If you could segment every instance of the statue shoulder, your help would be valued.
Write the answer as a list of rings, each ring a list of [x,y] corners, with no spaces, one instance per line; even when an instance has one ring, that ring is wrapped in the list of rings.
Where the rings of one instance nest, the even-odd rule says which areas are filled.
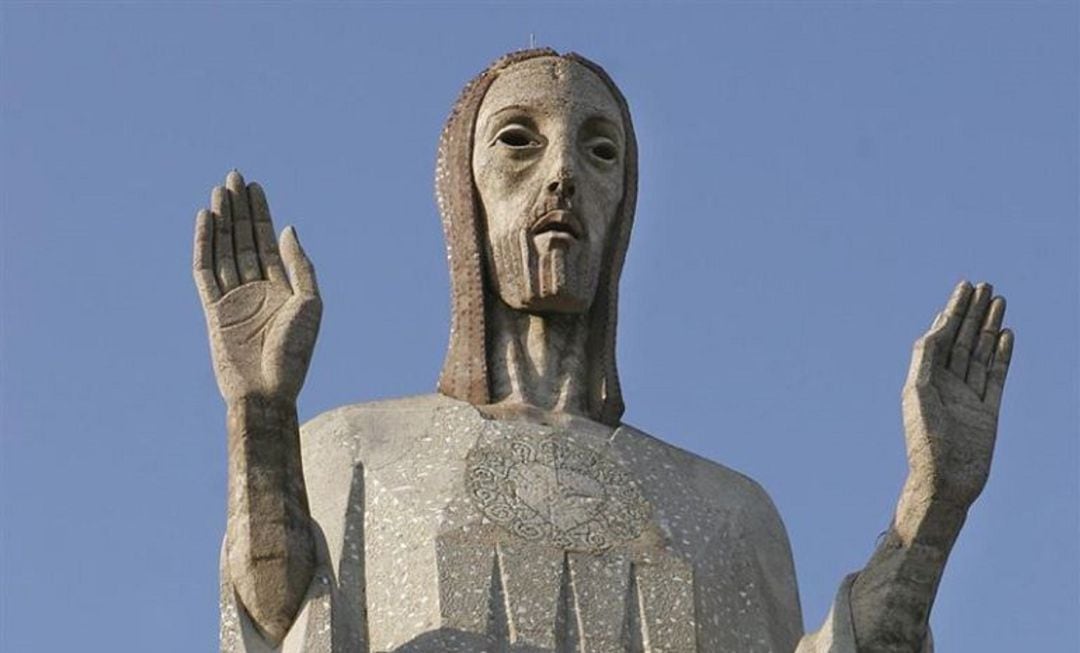
[[[301,426],[301,437],[305,460],[325,454],[340,456],[342,449],[350,451],[355,462],[363,461],[365,466],[376,466],[399,455],[427,432],[435,416],[442,411],[462,411],[475,410],[467,403],[438,394],[428,394],[346,405],[321,413]]]
[[[630,425],[620,426],[613,440],[622,439],[627,448],[639,451],[637,455],[647,457],[650,468],[664,470],[675,481],[689,485],[698,500],[707,505],[710,510],[728,516],[726,523],[735,524],[787,546],[788,538],[778,509],[765,488],[755,480],[746,474],[664,441]]]

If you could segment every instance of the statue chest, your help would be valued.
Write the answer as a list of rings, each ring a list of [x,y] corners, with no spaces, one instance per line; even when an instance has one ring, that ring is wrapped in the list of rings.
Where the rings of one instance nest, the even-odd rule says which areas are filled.
[[[645,651],[648,641],[663,642],[665,651],[696,651],[693,565],[667,546],[655,512],[633,471],[607,446],[605,439],[548,427],[487,420],[459,422],[444,414],[409,453],[394,464],[365,473],[364,549],[368,628],[372,651]]]
[[[711,653],[761,653],[793,650],[802,628],[790,555],[781,529],[762,528],[773,518],[768,500],[744,477],[675,448],[631,427],[608,428],[591,422],[567,429],[484,418],[473,406],[435,395],[350,407],[324,415],[305,426],[302,437],[305,474],[311,508],[332,574],[333,631],[346,651],[395,652],[574,651],[707,651]]]
[[[440,625],[445,635],[463,636],[469,641],[486,643],[484,648],[466,647],[460,650],[496,650],[629,652],[644,651],[647,641],[664,642],[664,651],[683,652],[696,651],[693,573],[689,564],[666,552],[649,555],[623,548],[599,553],[574,552],[522,541],[508,541],[483,528],[474,533],[442,536],[437,545],[437,558]]]

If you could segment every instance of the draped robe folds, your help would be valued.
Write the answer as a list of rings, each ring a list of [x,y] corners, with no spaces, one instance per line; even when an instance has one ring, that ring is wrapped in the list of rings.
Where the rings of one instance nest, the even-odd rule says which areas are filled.
[[[582,418],[558,427],[489,419],[469,404],[439,394],[343,407],[319,416],[301,428],[303,463],[320,562],[301,611],[280,646],[269,647],[235,597],[224,556],[221,569],[221,650],[225,653],[435,653],[495,651],[551,652],[854,653],[856,649],[847,597],[853,576],[845,579],[823,628],[805,637],[787,534],[773,504],[759,485],[741,474],[664,443],[628,425],[611,428]],[[483,486],[494,475],[503,481]]]

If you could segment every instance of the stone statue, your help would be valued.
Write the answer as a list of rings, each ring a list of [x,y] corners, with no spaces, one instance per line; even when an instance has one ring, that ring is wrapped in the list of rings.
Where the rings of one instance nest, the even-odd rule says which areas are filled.
[[[453,300],[450,344],[436,394],[339,408],[298,427],[296,405],[320,324],[321,302],[315,273],[291,226],[276,240],[264,191],[232,171],[197,218],[193,272],[207,317],[214,370],[227,407],[229,489],[227,530],[221,557],[221,647],[226,652],[732,652],[931,651],[928,617],[947,557],[970,507],[986,483],[1014,336],[1001,326],[1006,303],[986,284],[961,283],[916,346],[902,398],[910,472],[890,528],[864,569],[842,581],[832,610],[820,630],[805,635],[789,543],[778,513],[760,485],[736,472],[671,446],[620,421],[623,408],[615,358],[618,283],[635,210],[637,145],[625,98],[601,67],[582,57],[540,49],[504,55],[467,85],[448,120],[439,147],[436,190],[447,242]]]

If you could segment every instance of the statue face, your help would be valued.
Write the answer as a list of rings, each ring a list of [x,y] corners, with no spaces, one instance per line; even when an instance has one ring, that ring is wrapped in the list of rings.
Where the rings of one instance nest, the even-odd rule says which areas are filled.
[[[623,121],[616,101],[600,78],[583,65],[556,56],[526,60],[505,70],[492,82],[479,108],[474,135],[472,170],[486,220],[486,252],[490,282],[502,300],[512,308],[537,313],[580,313],[588,310],[595,295],[606,245],[623,195],[625,142]]]

